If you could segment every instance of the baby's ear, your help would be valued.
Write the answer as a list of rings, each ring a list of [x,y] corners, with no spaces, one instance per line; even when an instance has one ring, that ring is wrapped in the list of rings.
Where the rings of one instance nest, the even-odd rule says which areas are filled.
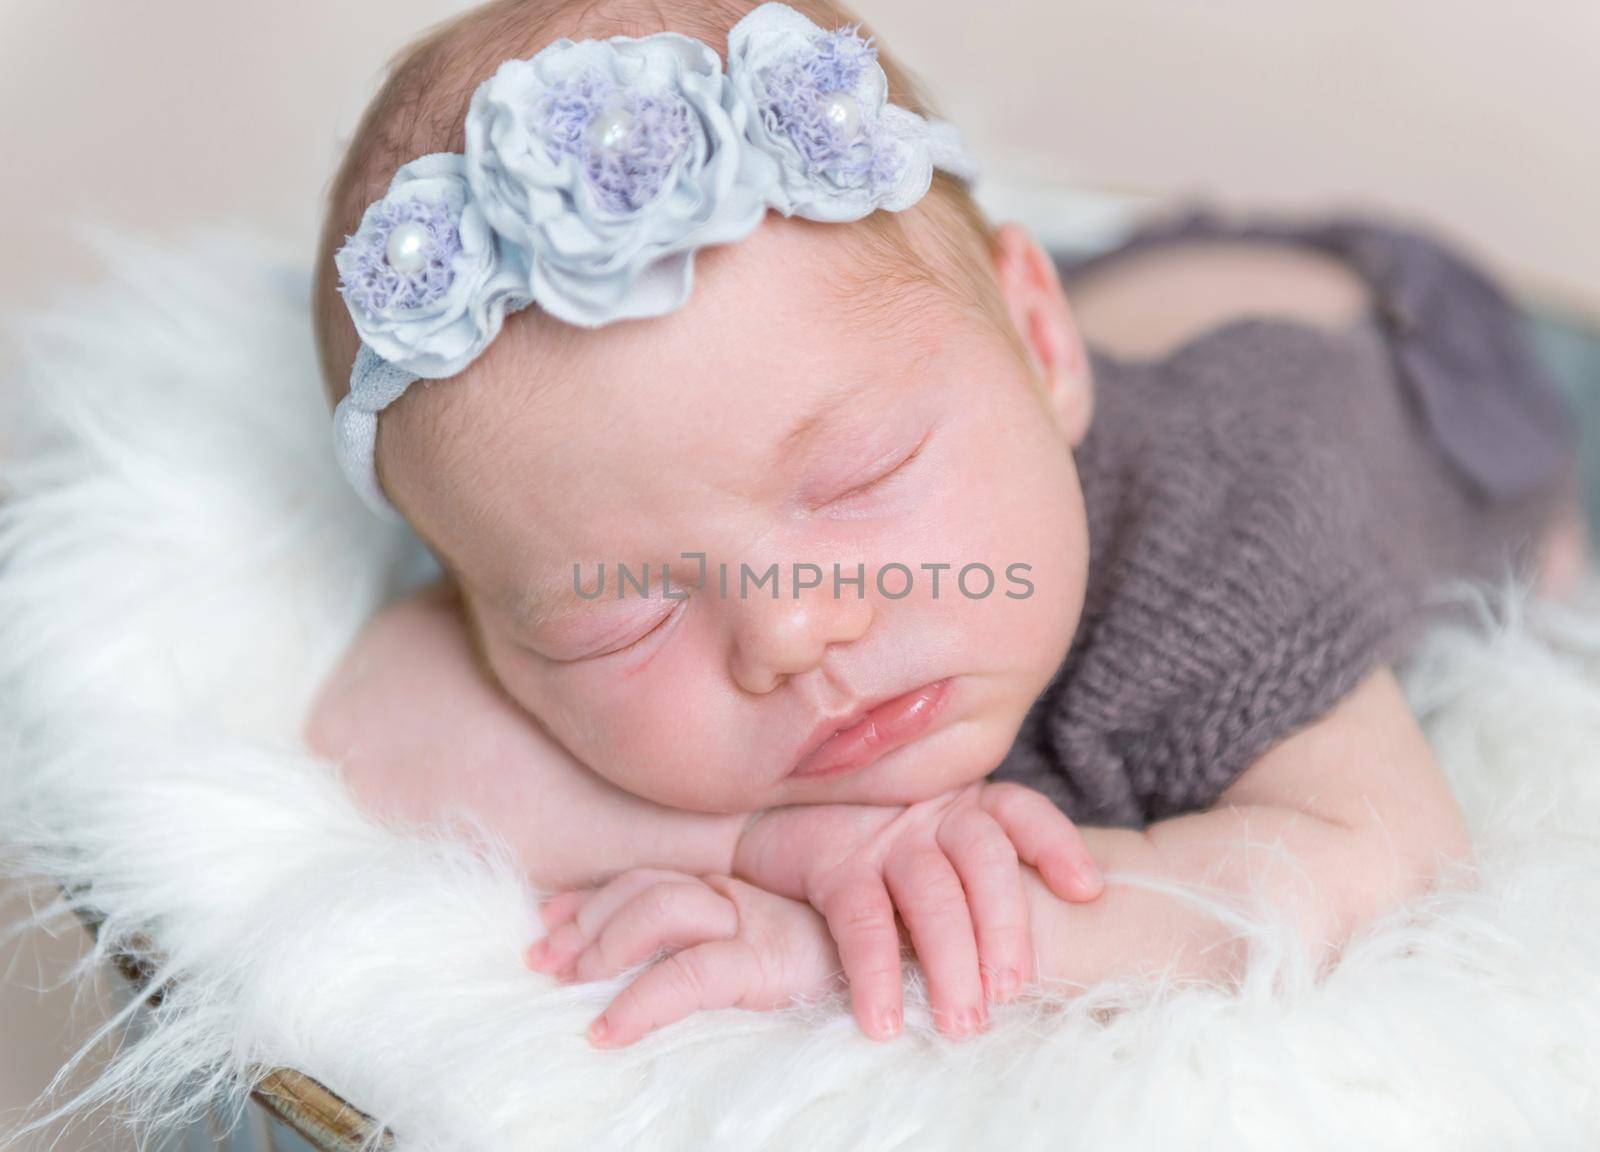
[[[1084,345],[1059,280],[1054,261],[1023,225],[1007,221],[996,228],[993,247],[996,275],[1014,325],[1028,353],[1034,371],[1042,381],[1055,418],[1069,444],[1077,446],[1088,429],[1093,410],[1092,378]]]

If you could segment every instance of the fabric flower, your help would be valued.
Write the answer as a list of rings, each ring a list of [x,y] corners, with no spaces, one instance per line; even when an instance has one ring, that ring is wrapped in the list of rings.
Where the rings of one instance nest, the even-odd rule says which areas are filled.
[[[417,376],[439,378],[457,374],[497,335],[520,278],[507,275],[498,241],[470,197],[461,155],[441,153],[420,158],[398,169],[384,197],[367,208],[359,226],[335,255],[342,294],[361,339],[378,357]]]
[[[747,13],[728,33],[728,74],[740,101],[755,110],[747,122],[750,142],[778,162],[780,171],[770,202],[785,215],[832,222],[853,221],[880,207],[897,212],[914,204],[928,190],[935,161],[950,153],[954,166],[960,145],[941,128],[936,129],[914,113],[887,103],[887,79],[870,39],[861,38],[858,25],[827,32],[789,5],[770,1]]]
[[[529,59],[508,61],[473,95],[466,121],[466,177],[488,223],[519,256],[525,293],[556,318],[590,328],[618,319],[660,315],[682,306],[691,291],[694,249],[746,237],[764,217],[775,164],[745,141],[746,108],[727,97],[727,77],[715,52],[698,40],[668,32],[641,37],[555,41]]]

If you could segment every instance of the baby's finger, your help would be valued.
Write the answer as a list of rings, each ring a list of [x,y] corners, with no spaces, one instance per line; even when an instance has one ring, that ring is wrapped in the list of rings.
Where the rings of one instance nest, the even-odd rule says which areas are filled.
[[[987,1024],[987,1010],[979,977],[977,946],[965,892],[951,862],[935,847],[927,846],[890,854],[885,863],[884,875],[895,904],[906,923],[927,980],[929,1001],[939,1030],[951,1035],[964,1035],[979,1031]]]
[[[542,900],[538,905],[538,912],[543,923],[548,931],[554,930],[569,920],[596,889],[591,887],[565,890]]]
[[[819,901],[818,908],[826,920],[850,988],[854,1016],[865,1033],[877,1040],[891,1040],[900,1033],[903,1016],[903,994],[900,935],[893,904],[880,876],[865,867],[828,891]]]
[[[527,964],[537,970],[559,972],[576,959],[615,912],[641,890],[663,882],[694,882],[694,877],[667,869],[635,868],[619,875],[590,893],[573,917],[528,948]]]
[[[578,957],[573,967],[573,977],[580,983],[612,976],[644,961],[663,948],[674,951],[690,945],[731,938],[738,933],[739,917],[733,902],[701,882],[659,884],[637,894],[603,926],[593,943]]]
[[[743,941],[720,940],[681,950],[650,968],[624,989],[589,1027],[588,1038],[597,1047],[615,1047],[630,1044],[656,1028],[678,1021],[696,1011],[737,1006],[751,983],[759,977],[757,957]]]
[[[1077,826],[1043,794],[1015,783],[1001,782],[987,785],[979,799],[981,807],[997,820],[1014,845],[1020,858],[1038,870],[1053,893],[1062,899],[1079,902],[1095,899],[1103,890],[1103,878]]]
[[[1017,851],[999,823],[977,806],[965,806],[954,810],[940,825],[935,838],[957,872],[966,896],[975,932],[980,973],[986,998],[999,1002],[1011,1000],[1026,978],[1030,948],[1028,908]]]

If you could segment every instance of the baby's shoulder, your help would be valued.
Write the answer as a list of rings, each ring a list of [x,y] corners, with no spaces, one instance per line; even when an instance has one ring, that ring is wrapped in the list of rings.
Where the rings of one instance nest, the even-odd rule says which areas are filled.
[[[1385,400],[1397,396],[1398,381],[1388,343],[1380,325],[1370,317],[1339,327],[1279,316],[1242,316],[1200,333],[1149,365],[1148,387],[1129,393],[1134,404],[1156,405],[1181,429],[1185,421],[1201,425],[1241,448],[1228,459],[1248,464],[1258,441],[1301,445],[1328,444],[1348,448],[1352,436]],[[1152,414],[1147,410],[1135,418],[1148,421]]]
[[[1240,318],[1197,336],[1159,360],[1131,364],[1095,355],[1096,414],[1078,460],[1093,533],[1097,526],[1108,541],[1125,537],[1123,547],[1154,546],[1164,555],[1179,549],[1196,562],[1301,567],[1355,545],[1363,533],[1373,532],[1379,503],[1373,470],[1363,465],[1376,446],[1375,426],[1396,421],[1395,387],[1380,335],[1363,325],[1333,330],[1308,322],[1274,318]],[[1238,556],[1231,550],[1245,536],[1258,545]]]
[[[1148,816],[1207,804],[1257,754],[1326,711],[1366,671],[1386,660],[1408,610],[1407,590],[1386,563],[1385,523],[1373,481],[1351,456],[1339,407],[1320,401],[1303,382],[1311,376],[1330,382],[1363,371],[1360,348],[1306,323],[1241,321],[1204,335],[1161,362],[1117,367],[1105,382],[1106,435],[1088,455],[1083,483],[1090,524],[1091,569],[1086,607],[1060,704],[1076,722],[1090,716],[1099,738],[1115,751]]]

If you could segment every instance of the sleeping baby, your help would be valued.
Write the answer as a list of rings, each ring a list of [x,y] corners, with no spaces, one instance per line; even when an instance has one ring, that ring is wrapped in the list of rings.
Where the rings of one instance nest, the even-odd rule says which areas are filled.
[[[618,1046],[702,1008],[774,1006],[842,986],[865,1033],[883,1040],[902,1030],[902,948],[915,951],[938,1029],[962,1036],[1036,981],[1077,987],[1128,975],[1228,980],[1247,958],[1231,928],[1173,893],[1174,883],[1266,902],[1324,962],[1363,924],[1465,869],[1472,856],[1460,814],[1393,671],[1444,603],[1432,594],[1449,577],[1526,580],[1552,596],[1573,586],[1584,565],[1572,420],[1523,343],[1514,310],[1469,259],[1423,234],[1367,220],[1233,223],[1202,214],[1148,229],[1110,255],[1068,266],[1015,223],[990,224],[971,197],[977,166],[895,61],[836,3],[499,1],[447,23],[404,54],[363,118],[333,185],[318,263],[315,321],[342,467],[375,514],[410,524],[444,577],[380,611],[318,694],[305,733],[374,814],[419,824],[461,819],[507,844],[544,900],[528,964],[568,981],[636,974],[589,1030],[592,1043]]]

